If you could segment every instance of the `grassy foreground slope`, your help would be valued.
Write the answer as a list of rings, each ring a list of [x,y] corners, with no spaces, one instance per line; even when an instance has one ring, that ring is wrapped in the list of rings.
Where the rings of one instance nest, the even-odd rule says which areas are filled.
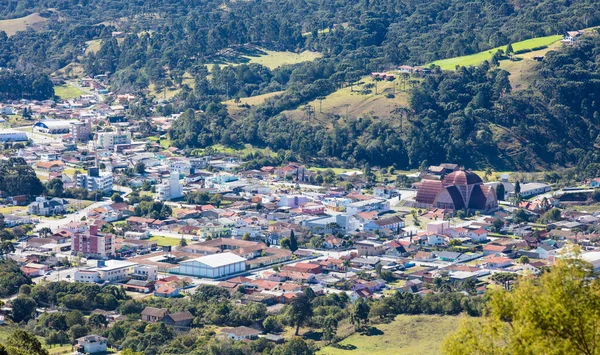
[[[496,48],[470,55],[445,59],[432,62],[431,64],[439,65],[442,70],[454,70],[458,66],[475,66],[485,61],[490,60],[497,51],[501,49],[506,52],[506,46],[502,46]],[[554,35],[552,36],[540,37],[514,43],[512,45],[514,51],[529,50],[540,47],[549,46],[558,41],[563,37],[560,35]]]
[[[355,334],[338,343],[349,350],[342,349],[329,346],[320,350],[318,355],[350,355],[359,354],[380,355],[401,354],[412,355],[432,355],[441,354],[441,345],[444,338],[455,329],[459,321],[459,317],[426,315],[413,316],[409,315],[399,315],[392,323],[376,325],[374,335]]]

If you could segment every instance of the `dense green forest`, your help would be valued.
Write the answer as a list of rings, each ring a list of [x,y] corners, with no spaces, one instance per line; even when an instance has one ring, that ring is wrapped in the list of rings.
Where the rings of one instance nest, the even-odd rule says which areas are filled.
[[[181,117],[169,133],[175,145],[181,148],[206,147],[216,143],[232,146],[248,143],[284,152],[284,156],[318,164],[389,165],[404,168],[450,160],[477,167],[492,166],[497,168],[528,169],[581,164],[594,159],[593,147],[598,133],[594,124],[598,103],[587,89],[597,87],[591,79],[597,76],[594,39],[580,48],[550,54],[540,70],[541,78],[525,92],[513,96],[506,74],[494,66],[462,69],[455,73],[436,72],[410,91],[410,107],[393,111],[384,117],[372,117],[367,114],[320,123],[293,120],[281,114],[356,81],[369,72],[390,69],[401,64],[422,64],[437,59],[474,53],[516,41],[600,25],[600,8],[591,0],[562,1],[542,0],[532,2],[441,0],[427,2],[374,0],[356,2],[284,1],[223,2],[211,0],[162,1],[68,0],[10,1],[0,3],[0,17],[15,18],[37,12],[48,20],[43,31],[27,30],[8,37],[0,34],[0,67],[50,74],[73,62],[82,66],[86,75],[110,73],[111,90],[144,94],[152,83],[157,90],[175,86],[182,90],[156,111],[159,115],[194,109]],[[323,54],[323,59],[270,69],[258,64],[207,67],[261,48],[292,51],[314,50]],[[284,93],[238,116],[229,114],[221,101],[279,91]],[[141,118],[151,111],[138,105],[130,114]],[[98,51],[86,51],[90,40],[101,40]],[[574,101],[563,96],[579,92]],[[114,37],[114,31],[123,31],[123,38]],[[193,78],[193,84],[184,81],[187,74]],[[52,92],[37,90],[50,97]]]

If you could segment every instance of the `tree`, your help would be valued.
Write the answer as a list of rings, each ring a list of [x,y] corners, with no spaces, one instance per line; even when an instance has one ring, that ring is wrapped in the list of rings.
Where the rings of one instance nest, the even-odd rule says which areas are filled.
[[[329,341],[335,339],[337,332],[338,324],[338,320],[333,316],[326,316],[322,326],[323,334],[323,338]]]
[[[311,355],[315,354],[315,350],[310,347],[305,341],[298,337],[294,337],[294,338],[290,340],[286,343],[274,349],[272,352],[273,355]]]
[[[87,323],[90,327],[97,328],[105,327],[108,325],[108,321],[104,315],[102,314],[93,314],[87,319]]]
[[[511,292],[499,289],[490,291],[486,315],[482,318],[471,318],[463,320],[456,333],[446,339],[443,348],[445,353],[449,355],[466,354],[599,354],[600,345],[597,341],[600,331],[596,324],[600,314],[600,281],[596,278],[592,278],[593,270],[591,265],[581,260],[576,252],[557,260],[550,270],[537,278],[530,276],[521,276]]]
[[[288,310],[287,315],[290,323],[296,327],[295,334],[297,336],[299,332],[300,327],[308,321],[312,316],[313,312],[311,300],[305,294],[301,294],[292,300],[292,301]]]
[[[181,247],[184,247],[188,245],[186,239],[183,237],[182,236],[179,242],[179,246]]]
[[[527,256],[524,255],[522,256],[518,259],[518,262],[521,264],[527,264],[531,261],[530,260]]]
[[[38,339],[33,335],[21,329],[17,329],[9,336],[6,342],[5,350],[7,354],[12,355],[48,355],[48,351],[42,347],[42,345]]]
[[[506,51],[507,52],[505,52],[508,57],[512,57],[511,56],[514,52],[512,45],[512,43],[509,43],[507,46]]]
[[[250,234],[247,232],[242,236],[242,240],[248,241],[251,240]]]
[[[222,195],[220,194],[213,194],[210,198],[210,204],[214,205],[215,207],[219,208],[222,202]]]
[[[503,201],[505,197],[505,188],[503,184],[501,183],[499,183],[496,188],[496,196],[498,201]]]
[[[521,189],[520,182],[518,179],[515,184],[514,190],[515,194],[516,195],[520,195]]]
[[[120,203],[123,202],[123,198],[122,197],[119,193],[115,192],[111,197],[111,200],[116,203]]]
[[[44,238],[52,234],[53,233],[51,229],[48,227],[44,227],[40,229],[37,232],[40,237]]]
[[[75,311],[68,312],[66,315],[66,321],[67,325],[69,328],[74,326],[75,325],[84,325],[85,323],[84,317],[80,310],[73,310]]]
[[[498,218],[492,222],[492,227],[494,231],[494,232],[499,233],[504,226],[504,222],[502,219]]]
[[[54,178],[47,183],[46,186],[47,195],[49,196],[58,197],[62,197],[64,193],[64,185],[62,180],[57,178]]]
[[[281,248],[290,250],[291,248],[291,243],[289,238],[283,238],[280,240],[280,244]]]
[[[20,296],[15,299],[12,302],[13,309],[12,314],[12,318],[14,322],[28,321],[29,319],[33,318],[37,304],[33,298],[26,296]]]
[[[28,296],[31,295],[31,291],[32,289],[30,285],[26,284],[22,285],[21,285],[19,289],[19,293],[20,295],[24,295]]]
[[[145,170],[146,167],[144,163],[140,161],[135,164],[135,173],[140,174],[140,175],[145,174],[146,171]]]
[[[289,249],[293,252],[295,252],[298,248],[298,243],[293,230],[291,230],[289,239],[290,241],[290,245]]]
[[[362,325],[368,324],[368,318],[370,310],[370,306],[368,304],[363,298],[359,298],[355,304],[352,310],[351,317],[351,322],[356,325],[356,329],[360,329]]]

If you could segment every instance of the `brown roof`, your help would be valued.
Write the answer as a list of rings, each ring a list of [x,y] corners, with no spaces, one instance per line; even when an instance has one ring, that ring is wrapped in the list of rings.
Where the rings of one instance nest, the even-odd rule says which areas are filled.
[[[195,318],[194,317],[189,311],[182,311],[184,312],[173,313],[168,315],[168,317],[172,319],[175,322],[179,322],[187,320],[191,320]]]
[[[445,187],[455,185],[466,185],[479,184],[483,183],[480,177],[476,174],[470,171],[466,171],[458,170],[460,171],[455,171],[449,174],[443,179],[442,184]]]
[[[418,188],[416,197],[416,201],[420,203],[427,204],[433,204],[436,197],[443,188],[441,181],[431,180],[422,180]]]
[[[165,316],[168,312],[169,311],[165,308],[164,308],[145,307],[141,314],[142,315],[152,316],[157,317],[161,317]]]

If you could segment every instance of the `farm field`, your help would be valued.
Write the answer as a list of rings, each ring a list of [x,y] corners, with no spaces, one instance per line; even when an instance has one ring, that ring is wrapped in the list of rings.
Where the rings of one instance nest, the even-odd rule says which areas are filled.
[[[458,66],[474,66],[492,58],[493,55],[500,49],[505,51],[507,46],[503,46],[470,55],[445,59],[432,62],[431,64],[439,65],[442,70],[454,70]],[[562,36],[558,35],[554,35],[552,36],[540,37],[518,42],[512,43],[513,50],[516,51],[544,46],[549,46],[559,41]]]
[[[20,31],[24,31],[30,28],[36,29],[41,27],[47,20],[38,13],[34,13],[27,16],[19,18],[3,20],[0,20],[0,31],[4,31],[9,36],[13,35]]]
[[[445,316],[421,315],[416,316],[408,315],[400,315],[395,320],[388,324],[375,325],[377,335],[354,334],[340,342],[339,344],[349,349],[347,350],[329,346],[319,350],[318,355],[349,355],[358,354],[381,355],[395,354],[402,355],[432,355],[441,354],[441,346],[444,338],[455,329],[460,319],[459,317]]]

